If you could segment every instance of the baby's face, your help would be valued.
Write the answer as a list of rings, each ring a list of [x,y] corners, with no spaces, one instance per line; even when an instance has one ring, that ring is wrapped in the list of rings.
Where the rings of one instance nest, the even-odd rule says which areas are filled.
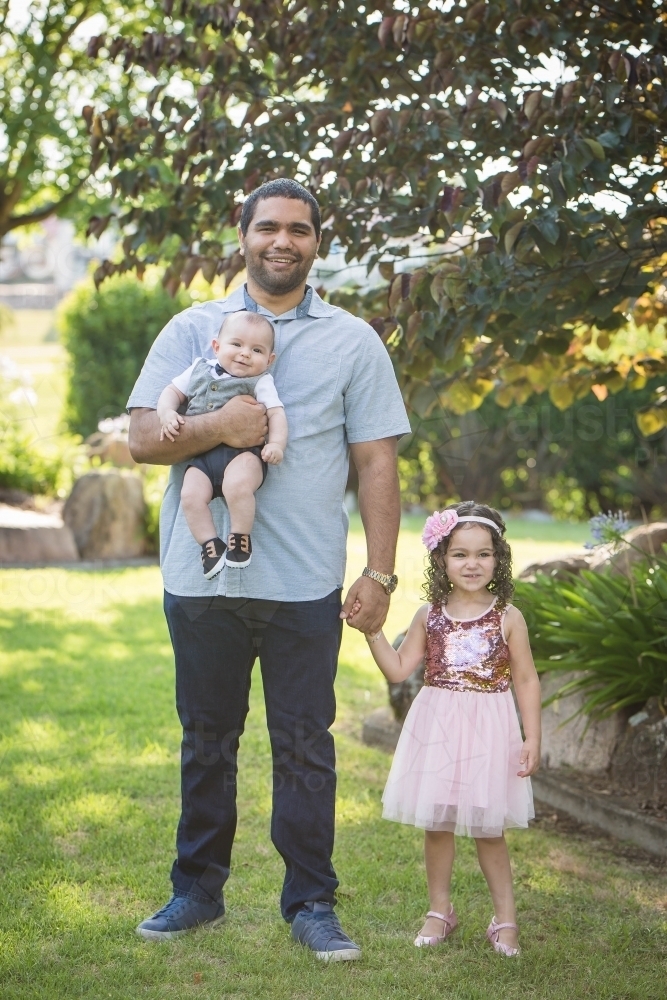
[[[218,337],[212,341],[212,346],[219,363],[227,372],[237,377],[252,377],[264,373],[275,358],[273,351],[273,333],[269,324],[249,322],[242,316],[233,316],[228,319]]]

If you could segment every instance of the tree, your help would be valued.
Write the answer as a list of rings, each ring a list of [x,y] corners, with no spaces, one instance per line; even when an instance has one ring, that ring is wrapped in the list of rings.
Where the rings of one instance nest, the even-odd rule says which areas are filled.
[[[388,285],[356,298],[392,351],[414,411],[425,418],[440,406],[459,413],[478,407],[492,389],[501,405],[522,404],[533,392],[547,392],[555,405],[564,409],[593,389],[599,398],[667,368],[664,352],[601,362],[596,355],[633,312],[657,323],[665,309],[661,291],[667,267],[667,234],[665,133],[667,124],[667,12],[658,0],[508,0],[470,3],[434,0],[416,5],[325,0],[240,0],[238,4],[164,0],[164,25],[138,43],[96,39],[98,50],[152,75],[154,84],[141,117],[123,120],[115,108],[100,112],[91,124],[94,156],[103,148],[108,156],[124,239],[122,260],[104,263],[96,277],[166,259],[166,285],[173,291],[201,269],[206,277],[235,274],[243,264],[228,239],[244,192],[274,175],[293,175],[311,187],[324,207],[324,252],[337,239],[348,257],[377,264]],[[418,253],[426,255],[419,268],[409,266]],[[661,402],[648,407],[659,423]]]
[[[95,93],[96,99],[117,104],[119,113],[129,113],[133,90],[121,67],[112,71],[94,62],[94,47],[86,52],[86,26],[101,20],[122,44],[122,33],[138,32],[139,2],[134,0],[121,6],[107,0],[34,0],[25,4],[10,4],[10,0],[0,0],[0,98],[2,105],[0,156],[0,238],[17,228],[41,221],[53,214],[90,212],[94,193],[85,184],[102,165],[102,154],[90,156],[88,129],[93,108],[87,103]],[[141,11],[141,27],[151,22],[151,8]]]

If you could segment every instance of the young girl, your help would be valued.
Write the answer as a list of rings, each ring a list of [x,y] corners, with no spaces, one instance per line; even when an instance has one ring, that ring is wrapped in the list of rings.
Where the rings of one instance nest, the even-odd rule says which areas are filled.
[[[425,658],[425,683],[411,706],[402,730],[383,797],[385,818],[425,829],[425,857],[430,905],[426,920],[414,943],[418,948],[442,943],[458,923],[450,898],[455,834],[475,837],[479,862],[490,890],[495,912],[486,934],[497,953],[513,957],[519,953],[510,861],[503,830],[526,826],[534,815],[530,777],[539,767],[541,696],[523,615],[509,603],[512,597],[511,550],[504,538],[505,526],[500,514],[490,507],[467,502],[453,505],[427,519],[422,539],[430,553],[425,588],[430,603],[418,611],[401,646],[396,652],[381,632],[367,637],[374,659],[390,683],[405,680]],[[523,743],[509,681],[514,685],[525,733]]]

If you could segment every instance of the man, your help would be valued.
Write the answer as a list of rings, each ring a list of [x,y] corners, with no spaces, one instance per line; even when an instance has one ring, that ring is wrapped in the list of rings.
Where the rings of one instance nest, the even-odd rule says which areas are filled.
[[[175,655],[177,708],[182,725],[182,813],[177,834],[177,858],[172,869],[173,896],[164,907],[137,927],[138,934],[149,939],[173,938],[198,925],[216,923],[224,914],[222,888],[228,876],[236,821],[236,757],[247,711],[251,669],[256,655],[260,659],[273,759],[273,810],[270,836],[286,865],[280,908],[296,939],[325,961],[359,958],[361,949],[343,933],[334,911],[337,880],[332,865],[336,776],[333,739],[329,731],[335,717],[334,681],[343,620],[359,604],[349,623],[365,633],[376,633],[384,623],[396,578],[392,576],[400,514],[395,442],[410,429],[389,356],[370,326],[325,302],[305,283],[321,240],[320,208],[310,193],[294,181],[282,179],[264,184],[245,200],[238,233],[247,268],[247,284],[223,300],[186,310],[170,322],[156,339],[130,398],[130,449],[136,461],[173,465],[162,508],[160,531],[166,614]],[[219,410],[186,419],[176,442],[161,441],[155,407],[162,388],[200,356],[211,356],[210,344],[226,314],[244,309],[268,316],[276,330],[274,379],[288,419],[289,440],[282,465],[270,468],[265,484],[258,491],[252,564],[241,572],[225,568],[217,579],[205,581],[198,563],[198,547],[187,528],[179,499],[186,460],[223,442],[232,448],[261,446],[267,431],[266,410],[251,397],[236,397]],[[341,605],[347,523],[343,500],[350,451],[359,473],[359,504],[367,540],[368,565]],[[227,538],[227,510],[219,499],[211,505],[219,537]]]

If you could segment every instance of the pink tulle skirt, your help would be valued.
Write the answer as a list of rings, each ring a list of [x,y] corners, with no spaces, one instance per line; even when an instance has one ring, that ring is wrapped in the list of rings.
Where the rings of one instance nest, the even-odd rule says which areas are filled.
[[[383,796],[383,816],[387,819],[434,831],[448,831],[478,838],[499,836],[508,828],[526,828],[535,814],[530,779],[518,777],[522,739],[515,705],[510,691],[496,693],[460,692],[430,686],[421,688],[410,709],[401,733]]]

